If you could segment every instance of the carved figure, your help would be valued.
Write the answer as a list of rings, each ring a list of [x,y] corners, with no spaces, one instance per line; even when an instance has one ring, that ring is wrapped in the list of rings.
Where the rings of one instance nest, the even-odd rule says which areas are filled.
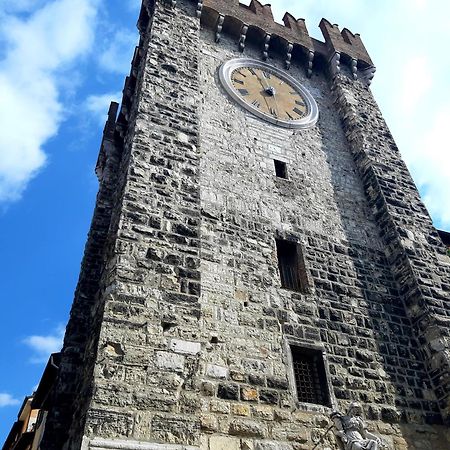
[[[379,450],[384,448],[388,448],[384,442],[372,433],[367,430],[366,425],[362,418],[359,416],[361,408],[359,404],[355,402],[350,404],[347,414],[345,415],[335,410],[331,415],[331,419],[333,420],[333,430],[335,435],[340,438],[345,450]]]

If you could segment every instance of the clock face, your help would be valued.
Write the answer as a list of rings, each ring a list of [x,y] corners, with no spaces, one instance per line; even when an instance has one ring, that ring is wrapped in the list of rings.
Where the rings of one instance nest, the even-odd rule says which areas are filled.
[[[318,111],[316,103],[308,91],[293,78],[285,72],[265,63],[245,58],[240,58],[225,62],[220,69],[220,78],[225,88],[232,97],[245,108],[257,116],[277,125],[289,128],[307,128],[317,123]]]

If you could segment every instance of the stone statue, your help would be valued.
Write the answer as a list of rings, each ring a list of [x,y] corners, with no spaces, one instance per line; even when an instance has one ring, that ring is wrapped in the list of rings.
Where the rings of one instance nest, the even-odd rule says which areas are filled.
[[[347,414],[345,415],[335,410],[331,415],[331,418],[333,422],[333,430],[335,435],[340,438],[345,450],[378,450],[389,447],[379,438],[366,430],[366,424],[360,416],[361,407],[358,403],[354,402],[350,404]]]

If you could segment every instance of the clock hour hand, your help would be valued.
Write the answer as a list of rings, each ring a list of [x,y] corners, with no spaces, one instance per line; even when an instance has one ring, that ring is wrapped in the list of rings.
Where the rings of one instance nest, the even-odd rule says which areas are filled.
[[[276,116],[278,117],[280,116],[279,112],[278,103],[276,98],[276,94],[275,92],[272,96],[275,104],[275,108]]]
[[[263,71],[261,71],[261,76],[257,78],[259,79],[264,89],[264,92],[268,95],[265,99],[267,104],[268,102],[269,104],[267,97],[272,97],[273,99],[273,103],[275,104],[275,108],[273,108],[268,105],[270,110],[271,114],[277,117],[279,117],[279,110],[277,101],[275,95],[276,95],[276,91],[274,87],[270,85]]]

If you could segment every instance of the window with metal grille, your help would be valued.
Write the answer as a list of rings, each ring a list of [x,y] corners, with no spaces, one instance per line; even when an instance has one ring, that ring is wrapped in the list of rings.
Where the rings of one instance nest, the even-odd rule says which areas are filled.
[[[282,287],[288,289],[300,292],[306,292],[307,282],[306,270],[300,246],[295,242],[277,239],[276,241],[278,262]]]
[[[321,350],[316,350],[291,346],[293,365],[293,369],[297,395],[300,402],[330,406],[325,368]]]
[[[277,177],[286,179],[288,178],[287,171],[287,166],[285,162],[277,160],[274,160],[275,173]]]

